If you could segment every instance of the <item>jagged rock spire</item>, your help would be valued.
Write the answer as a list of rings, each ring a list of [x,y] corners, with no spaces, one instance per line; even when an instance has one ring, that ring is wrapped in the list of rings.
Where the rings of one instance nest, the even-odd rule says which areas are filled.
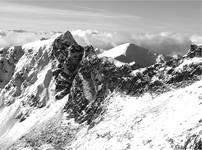
[[[74,39],[70,31],[67,31],[59,37],[60,39],[65,40],[65,41],[70,43],[73,44],[77,44],[77,43]]]

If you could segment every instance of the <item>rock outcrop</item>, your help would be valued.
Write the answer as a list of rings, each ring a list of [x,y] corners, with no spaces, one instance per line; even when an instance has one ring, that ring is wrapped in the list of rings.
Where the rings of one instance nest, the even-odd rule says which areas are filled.
[[[190,49],[186,55],[184,56],[188,58],[198,57],[202,57],[202,47],[200,46],[198,46],[194,44],[193,43],[190,47]]]
[[[59,93],[56,95],[56,99],[60,99],[64,97],[65,95],[69,94],[70,89],[72,85],[72,83],[77,73],[83,56],[84,50],[84,48],[78,45],[74,39],[73,38],[70,32],[67,32],[63,35],[62,35],[55,40],[53,44],[53,48],[52,55],[54,60],[55,57],[58,61],[59,62],[56,69],[53,72],[53,74],[56,80],[56,93]]]

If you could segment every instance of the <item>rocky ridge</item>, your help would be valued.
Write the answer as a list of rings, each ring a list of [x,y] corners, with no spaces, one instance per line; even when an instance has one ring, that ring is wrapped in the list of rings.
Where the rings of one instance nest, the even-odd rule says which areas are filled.
[[[133,65],[127,64],[121,66],[117,66],[111,62],[105,57],[99,58],[96,53],[93,47],[89,46],[83,48],[77,45],[75,41],[74,44],[66,46],[63,50],[68,50],[69,55],[63,55],[64,60],[60,61],[61,62],[58,67],[62,66],[71,67],[71,68],[61,68],[64,72],[59,73],[63,78],[68,80],[59,81],[56,79],[56,92],[60,86],[64,88],[60,95],[56,95],[56,99],[60,99],[69,93],[69,98],[67,103],[64,108],[64,111],[70,116],[80,123],[87,121],[90,125],[102,112],[102,103],[109,93],[113,93],[114,90],[125,93],[132,96],[139,96],[147,92],[155,93],[153,95],[157,95],[170,90],[173,88],[178,88],[188,83],[189,84],[199,79],[202,72],[202,64],[191,64],[183,66],[183,70],[176,68],[182,64],[186,59],[193,58],[189,55],[193,55],[196,57],[201,57],[201,48],[195,45],[194,51],[191,44],[191,54],[188,53],[184,58],[173,58],[166,61],[162,63],[158,63],[147,67],[142,71],[133,73],[134,69],[140,67],[136,64]],[[68,71],[71,75],[67,75],[67,74]],[[66,59],[65,56],[70,56]],[[57,83],[61,84],[57,86]]]

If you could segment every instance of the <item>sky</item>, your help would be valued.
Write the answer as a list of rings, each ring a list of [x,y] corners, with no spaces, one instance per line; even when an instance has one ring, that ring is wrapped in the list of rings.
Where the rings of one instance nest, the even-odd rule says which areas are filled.
[[[202,34],[202,18],[201,14],[202,4],[201,0],[193,0],[187,1],[180,0],[176,1],[160,0],[157,1],[153,0],[142,1],[132,0],[94,0],[55,0],[0,0],[0,29],[4,30],[19,29],[35,31],[60,31],[82,29],[82,30],[91,29],[95,29],[101,31],[127,33],[146,33],[169,32],[173,32],[191,34]]]
[[[106,50],[125,43],[133,43],[148,49],[152,51],[169,55],[180,54],[182,55],[186,53],[192,43],[202,44],[202,0],[0,0],[0,48],[15,45],[19,45],[52,35],[53,31],[59,32],[71,31],[78,43],[82,45],[92,45],[95,47]]]

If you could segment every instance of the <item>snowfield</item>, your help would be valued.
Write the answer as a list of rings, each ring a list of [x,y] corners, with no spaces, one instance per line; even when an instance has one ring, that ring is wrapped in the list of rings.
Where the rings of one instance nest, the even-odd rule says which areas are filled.
[[[104,116],[102,121],[96,126],[87,132],[83,131],[84,129],[79,133],[77,139],[70,147],[81,150],[101,150],[105,149],[116,150],[125,150],[129,149],[134,150],[146,150],[150,149],[155,150],[164,150],[175,149],[172,147],[174,144],[184,146],[186,138],[186,136],[199,133],[202,129],[202,110],[202,81],[199,81],[188,87],[165,93],[153,99],[150,94],[146,94],[142,97],[132,97],[119,94],[116,94],[109,100],[106,114]]]

